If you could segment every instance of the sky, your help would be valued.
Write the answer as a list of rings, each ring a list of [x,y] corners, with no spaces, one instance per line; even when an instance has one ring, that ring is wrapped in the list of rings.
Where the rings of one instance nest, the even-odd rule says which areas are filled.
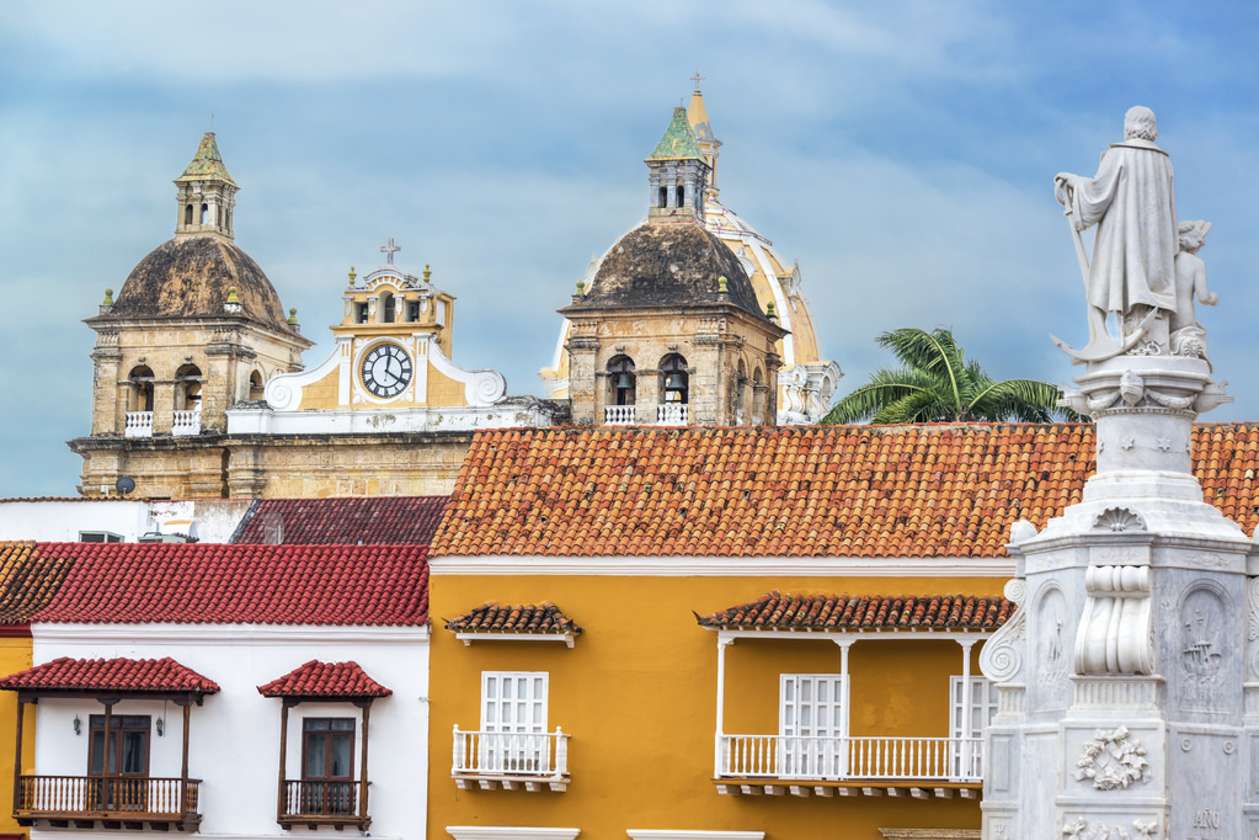
[[[550,362],[563,306],[588,263],[646,214],[645,158],[699,73],[721,154],[721,199],[799,263],[824,353],[844,369],[841,394],[890,361],[874,337],[897,326],[948,327],[992,375],[1066,383],[1074,373],[1047,333],[1082,345],[1086,331],[1079,270],[1051,181],[1059,170],[1091,174],[1105,145],[1121,139],[1123,112],[1134,103],[1153,107],[1175,167],[1178,215],[1214,222],[1203,256],[1221,305],[1201,311],[1215,368],[1237,399],[1206,420],[1259,419],[1259,373],[1250,326],[1259,298],[1249,272],[1258,262],[1259,4],[1158,2],[767,2],[763,0],[359,2],[222,0],[214,3],[9,0],[0,6],[0,305],[0,496],[74,493],[81,463],[64,442],[89,431],[92,331],[81,323],[144,255],[173,234],[175,178],[211,126],[240,191],[235,218],[237,242],[259,262],[316,345],[304,358],[314,367],[331,349],[327,326],[340,320],[346,270],[379,264],[378,245],[392,235],[402,247],[397,261],[411,272],[431,263],[434,283],[459,297],[453,359],[464,368],[499,368],[512,394],[543,393],[536,371]]]

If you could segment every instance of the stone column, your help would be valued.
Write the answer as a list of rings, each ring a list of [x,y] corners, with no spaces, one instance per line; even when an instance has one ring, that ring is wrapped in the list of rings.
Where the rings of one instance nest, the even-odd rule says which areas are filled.
[[[569,359],[569,388],[572,422],[577,425],[589,425],[601,423],[602,418],[596,416],[596,412],[602,410],[600,406],[601,399],[596,390],[598,386],[604,384],[601,379],[596,381],[596,360],[600,341],[594,335],[594,322],[574,321],[567,344]]]
[[[119,401],[126,394],[119,385],[120,375],[121,351],[115,346],[102,346],[98,345],[91,355],[94,367],[93,374],[92,415],[91,434],[120,434],[122,413],[126,411],[125,402],[120,408]]]

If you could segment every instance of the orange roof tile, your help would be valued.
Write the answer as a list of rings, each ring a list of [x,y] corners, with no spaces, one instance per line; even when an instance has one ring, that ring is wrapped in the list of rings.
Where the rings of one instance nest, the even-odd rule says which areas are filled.
[[[28,624],[33,615],[49,603],[62,585],[74,562],[71,555],[58,551],[52,546],[30,542],[0,542],[0,625]]]
[[[583,632],[581,627],[552,603],[519,606],[487,603],[459,617],[445,621],[446,630],[459,633],[492,633],[567,634],[579,635]]]
[[[267,697],[289,697],[331,699],[335,698],[360,699],[386,697],[392,694],[392,690],[373,680],[356,661],[326,662],[311,660],[286,674],[258,687],[259,693]]]
[[[709,628],[755,630],[793,630],[822,631],[910,629],[988,631],[1000,628],[1013,612],[1016,606],[1005,598],[979,597],[962,595],[854,596],[844,594],[788,595],[772,592],[753,602],[734,606],[707,616],[696,616],[700,625]]]
[[[902,426],[828,426],[751,429],[720,428],[491,430],[477,433],[429,553],[437,555],[1003,557],[1011,523],[1025,517],[1039,528],[1080,498],[1084,482],[1094,469],[1094,430],[1087,424],[933,424]],[[1248,531],[1259,522],[1259,494],[1253,477],[1259,468],[1259,424],[1204,424],[1194,430],[1195,467],[1208,500]]]
[[[220,690],[218,684],[169,657],[150,659],[115,658],[109,659],[79,659],[61,657],[0,679],[0,690],[40,689],[47,691],[114,691],[139,693],[154,692],[188,692],[198,694],[213,694]]]

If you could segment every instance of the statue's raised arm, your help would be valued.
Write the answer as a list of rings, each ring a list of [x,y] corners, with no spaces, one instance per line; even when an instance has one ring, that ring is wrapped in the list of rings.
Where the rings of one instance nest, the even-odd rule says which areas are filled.
[[[1059,173],[1054,180],[1055,196],[1067,213],[1083,277],[1089,311],[1089,344],[1079,352],[1057,342],[1078,361],[1098,361],[1128,351],[1141,342],[1160,312],[1167,313],[1175,309],[1175,260],[1177,244],[1172,164],[1167,153],[1156,145],[1157,131],[1155,116],[1149,108],[1137,105],[1126,112],[1123,142],[1113,144],[1104,151],[1096,174],[1092,178],[1071,173]],[[1080,232],[1096,224],[1097,229],[1092,260],[1087,258]],[[1115,313],[1118,336],[1112,335],[1105,324],[1110,313]]]

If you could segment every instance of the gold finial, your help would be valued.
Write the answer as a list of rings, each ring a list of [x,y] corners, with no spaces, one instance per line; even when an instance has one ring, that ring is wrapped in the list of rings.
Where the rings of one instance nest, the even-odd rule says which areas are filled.
[[[104,292],[104,298],[102,304],[104,306],[113,306],[113,290],[110,288],[106,288]]]
[[[352,265],[349,270],[348,274],[348,278],[351,285],[353,285],[355,281],[357,276],[355,267]]]
[[[238,289],[234,286],[227,289],[226,303],[231,304],[239,304]]]
[[[773,301],[766,303],[766,317],[771,320],[777,320],[776,306]]]
[[[422,272],[423,280],[426,284],[431,282],[431,269],[430,265],[426,263]]]
[[[717,288],[719,294],[728,294],[728,277],[722,275],[717,278]]]
[[[289,309],[289,316],[286,322],[291,326],[297,327],[299,322],[297,316],[297,308],[294,307]]]

